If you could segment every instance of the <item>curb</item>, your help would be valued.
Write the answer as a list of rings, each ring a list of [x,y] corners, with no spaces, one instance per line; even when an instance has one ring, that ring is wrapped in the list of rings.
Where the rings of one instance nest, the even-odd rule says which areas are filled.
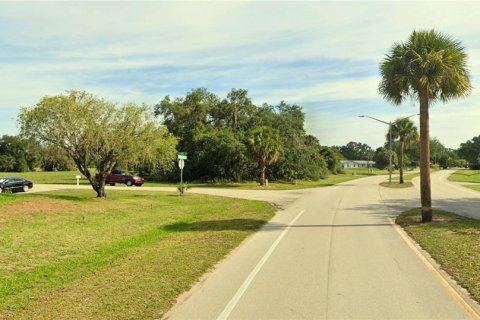
[[[388,220],[394,229],[412,250],[448,291],[473,319],[480,320],[480,304],[471,298],[471,296],[467,290],[459,285],[447,272],[443,270],[438,262],[434,260],[430,254],[426,251],[413,239],[409,235],[401,226],[397,225],[393,219],[389,217]]]

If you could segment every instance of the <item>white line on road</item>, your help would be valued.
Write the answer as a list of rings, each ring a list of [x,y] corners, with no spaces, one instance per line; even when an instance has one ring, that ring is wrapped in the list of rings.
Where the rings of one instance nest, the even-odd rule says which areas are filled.
[[[279,236],[255,267],[240,287],[222,312],[218,317],[217,320],[226,320],[229,316],[233,310],[256,276],[266,262],[274,251],[280,242],[292,226],[304,212],[306,210],[302,210],[289,224],[285,229]]]

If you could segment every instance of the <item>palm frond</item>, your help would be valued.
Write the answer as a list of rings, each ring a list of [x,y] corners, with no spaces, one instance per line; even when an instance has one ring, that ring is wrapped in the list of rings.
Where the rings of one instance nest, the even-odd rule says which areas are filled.
[[[427,94],[430,101],[439,100],[445,102],[451,99],[468,95],[472,89],[470,81],[470,76],[466,62],[467,56],[465,49],[460,42],[434,30],[413,31],[406,43],[395,43],[380,65],[381,81],[378,89],[380,94],[389,101],[398,105],[407,97],[418,97],[423,93]]]

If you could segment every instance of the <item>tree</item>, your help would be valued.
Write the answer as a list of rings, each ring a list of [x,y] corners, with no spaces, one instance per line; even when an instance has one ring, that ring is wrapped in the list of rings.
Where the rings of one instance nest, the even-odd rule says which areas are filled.
[[[404,118],[400,118],[393,123],[391,127],[391,134],[392,140],[399,140],[400,156],[399,162],[400,178],[400,184],[404,183],[403,173],[404,163],[404,153],[405,149],[409,147],[411,143],[418,140],[418,131],[414,124],[410,119]],[[390,135],[387,133],[387,140]]]
[[[386,56],[380,66],[381,80],[379,87],[380,94],[389,101],[396,105],[401,104],[408,96],[420,101],[420,166],[421,188],[422,222],[432,221],[431,188],[429,162],[430,158],[429,139],[429,105],[437,101],[447,102],[455,98],[466,96],[472,88],[466,63],[467,55],[464,48],[460,42],[431,29],[430,31],[414,31],[406,42],[394,44],[390,51]]]
[[[211,110],[210,114],[216,127],[221,129],[224,128],[229,128],[234,131],[238,131],[244,129],[250,117],[254,114],[256,108],[248,96],[248,91],[243,89],[232,89],[230,93],[228,93],[227,98],[222,100],[221,103],[216,104]]]
[[[460,157],[466,159],[471,165],[480,164],[480,162],[478,162],[478,158],[480,155],[480,135],[460,144],[460,148],[458,149],[458,153]]]
[[[430,159],[433,164],[438,164],[440,160],[448,155],[448,151],[446,147],[440,142],[438,138],[434,137],[430,139]]]
[[[195,166],[195,171],[202,174],[197,176],[204,180],[216,180],[241,181],[245,176],[250,164],[247,156],[246,147],[242,140],[242,137],[237,136],[230,127],[219,130],[212,130],[195,135],[194,142],[197,148]]]
[[[249,153],[252,160],[260,165],[260,185],[264,187],[266,176],[266,167],[277,160],[282,150],[282,144],[278,130],[266,126],[262,126],[253,129],[247,139],[247,144]]]
[[[382,170],[388,168],[389,166],[390,158],[390,154],[392,158],[392,164],[398,163],[397,162],[397,156],[396,152],[392,151],[388,148],[382,147],[378,147],[380,148],[377,148],[373,157],[374,162],[375,160],[375,165],[378,169]]]
[[[130,104],[119,107],[105,100],[83,91],[71,91],[55,96],[45,96],[35,106],[22,108],[19,117],[22,134],[38,139],[42,142],[51,144],[63,149],[66,153],[75,163],[81,173],[87,178],[98,197],[106,197],[105,188],[105,180],[108,174],[117,166],[126,166],[135,164],[139,162],[158,158],[156,153],[157,149],[172,156],[170,163],[173,164],[173,158],[175,150],[169,140],[173,139],[165,128],[152,121],[147,107]],[[98,178],[93,175],[89,168],[96,167]],[[170,146],[167,151],[162,148],[164,143]]]
[[[182,139],[191,138],[194,130],[204,129],[206,127],[211,124],[212,121],[209,116],[215,106],[219,103],[219,99],[215,94],[211,93],[205,88],[198,88],[187,93],[185,98],[177,98],[172,101],[168,95],[159,103],[154,108],[155,116],[161,116],[165,125],[166,125],[170,132]]]
[[[369,160],[372,151],[371,147],[366,144],[359,142],[350,141],[350,142],[345,145],[346,146],[334,147],[334,148],[340,152],[346,159],[351,160]]]
[[[76,166],[72,159],[69,157],[63,149],[53,144],[44,143],[39,145],[39,149],[40,159],[42,170],[47,171],[64,171],[75,170]]]
[[[326,162],[328,170],[334,174],[341,173],[342,169],[340,165],[341,154],[332,148],[324,146],[320,148],[320,154],[322,157]]]
[[[184,171],[185,175],[194,180],[208,180],[225,179],[242,180],[256,177],[253,165],[249,160],[246,165],[243,159],[248,158],[246,138],[252,130],[258,127],[266,126],[278,130],[283,148],[276,161],[269,166],[269,178],[274,179],[311,179],[315,180],[327,176],[327,161],[320,152],[320,143],[313,137],[308,135],[304,129],[305,115],[301,107],[281,101],[278,105],[271,106],[265,103],[258,107],[253,104],[246,89],[234,89],[222,100],[202,87],[189,92],[183,97],[171,99],[168,95],[155,107],[155,115],[163,119],[165,124],[173,134],[179,138],[179,150],[188,152],[189,162]],[[225,159],[218,159],[219,145],[225,146]],[[223,144],[229,141],[233,144],[231,148]],[[238,154],[238,163],[229,160],[235,159]],[[332,167],[336,166],[337,161],[333,159]],[[242,148],[237,142],[243,144]]]
[[[37,161],[37,156],[34,152],[30,152],[29,147],[29,141],[19,136],[15,136],[3,135],[0,139],[0,171],[9,171],[22,172],[26,171],[33,170]]]

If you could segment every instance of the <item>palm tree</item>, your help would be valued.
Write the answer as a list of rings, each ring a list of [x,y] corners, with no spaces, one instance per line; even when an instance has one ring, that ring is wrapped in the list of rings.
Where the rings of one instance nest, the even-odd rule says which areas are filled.
[[[266,170],[266,166],[275,162],[278,158],[282,150],[282,144],[278,130],[266,126],[262,126],[253,129],[247,139],[247,144],[249,153],[252,160],[260,165],[261,172],[260,175],[260,185],[265,186]]]
[[[404,153],[405,149],[409,147],[413,142],[417,141],[419,137],[417,128],[411,120],[407,118],[399,118],[392,124],[391,129],[392,130],[391,134],[392,140],[399,140],[400,148],[400,159],[399,163],[400,167],[400,184],[404,183],[403,173],[404,163]]]
[[[379,92],[389,101],[397,105],[401,104],[403,100],[409,97],[419,100],[420,106],[420,166],[421,188],[422,222],[428,222],[432,220],[431,189],[429,162],[430,155],[429,144],[429,104],[438,101],[447,102],[452,99],[466,96],[472,88],[466,63],[467,55],[464,48],[460,42],[433,30],[414,31],[406,42],[394,44],[390,51],[386,56],[380,66],[380,70],[382,78],[379,87]]]

